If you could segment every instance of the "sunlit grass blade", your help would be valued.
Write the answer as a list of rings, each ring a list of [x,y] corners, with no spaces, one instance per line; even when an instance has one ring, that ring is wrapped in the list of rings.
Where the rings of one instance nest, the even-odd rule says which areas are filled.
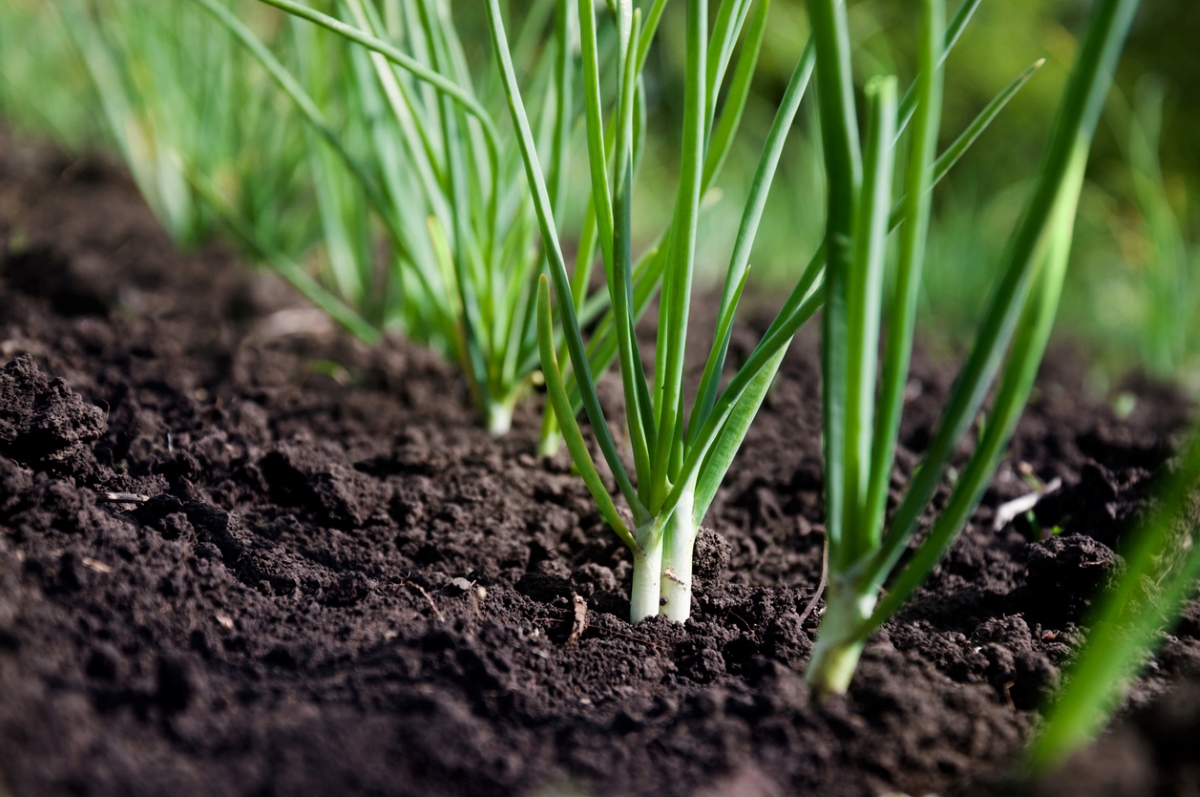
[[[674,511],[688,484],[700,485],[708,479],[719,479],[725,474],[714,471],[708,474],[702,473],[701,469],[730,415],[750,389],[757,375],[767,368],[772,359],[790,343],[797,330],[813,316],[822,303],[824,291],[823,272],[823,250],[819,250],[812,258],[766,333],[723,391],[688,449],[676,483],[660,511],[664,516]],[[714,495],[716,485],[709,484]]]
[[[552,156],[552,167],[553,181],[551,194],[552,206],[558,216],[564,215],[568,191],[574,100],[574,59],[571,45],[572,33],[578,26],[577,6],[569,0],[556,0],[556,31],[554,114],[554,138]]]
[[[938,156],[932,167],[932,185],[936,186],[949,172],[966,153],[1012,99],[1044,65],[1046,59],[1039,59],[1020,73],[993,98],[942,154]],[[904,219],[906,197],[900,199],[892,209],[890,225],[894,230]]]
[[[748,384],[743,395],[732,407],[727,417],[700,464],[691,511],[693,525],[700,526],[751,425],[776,378],[780,366],[786,353],[786,348],[781,347]]]
[[[847,379],[845,424],[846,428],[844,529],[853,531],[839,549],[849,562],[878,545],[880,529],[868,523],[866,517],[872,446],[874,435],[876,379],[885,260],[894,165],[893,131],[896,123],[896,80],[892,77],[878,77],[868,83],[865,92],[868,104],[868,130],[864,156],[864,181],[858,205],[854,231],[854,258],[851,272],[845,280],[848,330],[846,356]]]
[[[603,373],[617,360],[618,344],[614,315],[607,296],[595,297],[586,305],[580,317],[581,323],[590,322],[603,312],[603,316],[597,324],[587,349],[592,374]],[[650,306],[656,293],[665,264],[666,256],[662,249],[653,249],[643,255],[642,260],[634,266],[633,319],[635,326]],[[567,388],[577,412],[582,408],[581,397],[572,373],[567,379]]]
[[[706,108],[707,124],[711,125],[714,118],[719,94],[727,68],[732,59],[733,52],[753,0],[722,0],[713,23],[708,48],[706,71]],[[769,5],[769,0],[762,0],[759,6],[761,15],[763,6]]]
[[[593,202],[592,211],[595,215],[599,243],[605,264],[613,264],[613,213],[607,163],[599,71],[599,60],[596,34],[594,4],[589,0],[578,0],[584,91],[585,99],[584,106]]]
[[[333,31],[386,57],[391,61],[452,99],[478,120],[483,128],[492,156],[499,150],[498,135],[491,117],[474,96],[460,85],[401,51],[386,41],[370,35],[359,29],[293,0],[261,0],[259,1],[276,7]],[[212,0],[195,0],[210,8],[220,6]]]
[[[290,73],[248,27],[216,0],[194,0],[216,17],[254,56],[295,104],[312,128],[325,139],[338,154],[362,186],[368,198],[397,239],[404,239],[394,216],[376,184],[365,167],[347,148],[345,143],[313,100]]]
[[[451,210],[451,250],[461,310],[460,323],[466,356],[462,363],[480,389],[479,399],[489,430],[496,434],[506,431],[512,419],[508,408],[493,401],[488,363],[498,362],[486,353],[491,343],[488,324],[483,316],[481,298],[494,298],[495,285],[474,270],[476,243],[472,223],[468,144],[463,135],[463,120],[458,116],[458,98],[444,91],[439,98],[443,150],[446,156],[448,185],[447,199]],[[452,57],[443,34],[444,25],[434,25],[430,17],[436,10],[423,8],[423,18],[435,68],[443,74],[452,71]]]
[[[867,85],[868,122],[861,191],[856,198],[849,259],[830,257],[825,270],[825,326],[822,339],[823,400],[825,413],[828,568],[833,577],[827,587],[826,612],[809,664],[810,681],[820,694],[837,690],[839,679],[856,665],[862,645],[843,645],[826,631],[866,615],[875,600],[873,595],[859,596],[839,575],[878,544],[880,529],[867,526],[867,505],[874,424],[875,385],[883,280],[894,158],[894,130],[896,122],[896,82],[894,77],[875,78]],[[832,221],[828,223],[827,242],[831,251],[840,234]],[[822,91],[822,115],[839,111],[836,99],[828,104]],[[842,192],[848,192],[851,185],[843,185]]]
[[[931,163],[941,102],[938,43],[942,39],[943,0],[922,0],[921,59],[914,112],[918,115],[917,131],[910,138],[909,187],[898,216],[905,219],[879,415],[871,419],[879,309],[871,292],[861,289],[865,225],[859,221],[854,230],[855,272],[842,276],[834,247],[845,236],[832,197],[851,193],[856,185],[844,166],[845,143],[826,141],[827,172],[831,175],[831,208],[826,241],[829,249],[823,353],[829,581],[824,615],[805,677],[820,695],[846,691],[868,634],[890,618],[931,572],[964,527],[986,490],[1028,399],[1055,318],[1068,263],[1076,211],[1092,137],[1137,0],[1100,0],[1062,102],[1033,193],[1006,252],[1002,275],[974,345],[956,381],[937,431],[882,539],[880,533],[912,343],[912,326],[929,211],[928,194],[937,177],[938,162]],[[880,599],[880,591],[906,549],[958,442],[975,418],[999,371],[999,387],[979,444],[926,537]],[[824,125],[844,114],[843,103],[823,89],[820,99]],[[856,201],[860,220],[875,200],[869,178],[875,173],[868,150],[867,182]],[[837,58],[822,59],[822,25],[817,24],[818,68],[838,68]],[[861,470],[864,446],[869,446],[870,480],[864,491]],[[826,56],[835,46],[837,24],[825,24]],[[825,2],[827,15],[844,26],[844,10]],[[867,442],[863,426],[874,421],[875,440]],[[822,0],[809,0],[815,18],[821,12]],[[979,132],[969,129],[964,139],[968,143]],[[877,146],[873,130],[868,144]]]
[[[647,488],[651,482],[650,459],[650,445],[655,433],[654,427],[646,423],[652,416],[651,408],[645,405],[649,396],[632,321],[633,284],[632,279],[632,242],[630,238],[633,196],[633,117],[636,80],[636,53],[641,31],[640,11],[633,12],[628,22],[622,20],[625,54],[618,62],[618,71],[622,76],[618,105],[616,144],[613,247],[610,284],[617,327],[619,354],[627,413],[627,422],[634,454],[640,495],[643,502],[648,501]],[[631,4],[625,3],[624,10],[631,8]]]
[[[434,144],[426,132],[429,127],[428,120],[438,117],[431,115],[417,116],[411,96],[399,79],[394,66],[381,53],[371,52],[370,60],[394,119],[400,130],[408,159],[407,165],[415,172],[423,191],[425,202],[420,202],[422,215],[431,212],[437,216],[444,229],[451,224],[451,212],[442,189],[446,179],[444,168],[438,163]],[[370,4],[361,0],[346,0],[347,7],[358,23],[367,28],[372,28],[379,23],[373,17]],[[383,175],[393,202],[402,206],[409,197],[407,186],[399,187],[392,176],[397,169],[385,169]],[[395,142],[391,136],[376,135],[376,148],[382,155],[395,148]],[[358,83],[364,92],[368,90],[369,81],[360,76]],[[409,247],[414,242],[406,241]]]
[[[736,309],[736,303],[729,305],[729,296],[737,274],[747,263],[769,184],[758,182],[775,169],[773,165],[768,169],[767,155],[771,155],[776,165],[788,129],[801,100],[815,60],[815,51],[811,40],[795,70],[764,148],[763,158],[753,182],[745,216],[737,238],[718,317],[722,319]],[[931,187],[941,181],[1044,62],[1044,58],[1030,66],[1006,86],[979,114],[937,160],[932,167]],[[702,377],[697,403],[699,423],[693,424],[691,433],[693,440],[715,399],[728,341],[723,341],[713,349]],[[889,219],[889,230],[896,230],[905,219],[907,197],[903,197],[893,206]],[[821,249],[819,266],[823,267],[824,249]],[[791,108],[790,115],[783,114],[784,108]]]
[[[643,34],[638,51],[638,69],[640,74],[644,69],[650,46],[654,39],[667,4],[667,0],[654,0],[653,4],[645,19]]]
[[[762,3],[749,32],[717,129],[710,140],[701,187],[701,195],[709,189],[719,174],[733,143],[749,93],[750,83],[766,24],[768,3]],[[767,175],[773,176],[784,141],[810,77],[814,56],[810,45],[794,73],[785,97],[785,104],[790,110],[785,119],[778,117],[763,154],[775,152],[770,169],[760,166],[755,178],[753,210],[749,209],[739,232],[737,248],[743,255],[741,269],[746,265],[771,182]],[[616,360],[618,349],[609,294],[599,293],[580,312],[581,323],[588,323],[603,310],[607,310],[596,330],[589,348],[593,373],[602,373]],[[648,252],[634,272],[634,323],[647,309],[667,264],[667,251],[664,244]],[[567,387],[577,408],[581,406],[577,391],[568,376]],[[583,284],[577,262],[574,284],[577,297]],[[656,380],[661,383],[658,371],[666,365],[664,356],[656,361]],[[707,412],[715,395],[705,404],[697,404]],[[639,63],[643,65],[645,54],[643,45]],[[726,283],[736,285],[739,277],[734,277]],[[662,1],[653,7],[657,11],[666,4]],[[719,357],[723,366],[725,343]],[[689,426],[699,428],[698,422]],[[669,228],[664,237],[670,237]]]
[[[78,0],[64,0],[57,8],[92,82],[111,135],[139,190],[175,241],[185,244],[197,243],[198,224],[195,209],[187,196],[171,190],[168,172],[175,169],[173,161],[162,150],[164,144],[156,139],[147,119],[135,111],[135,103],[122,77],[117,56],[105,43],[96,23]]]
[[[976,11],[982,0],[963,0],[948,24],[942,37],[943,43],[935,60],[936,68],[941,68],[949,54],[953,49]],[[901,100],[898,111],[897,137],[906,129],[917,107],[919,86],[922,78],[919,74]]]

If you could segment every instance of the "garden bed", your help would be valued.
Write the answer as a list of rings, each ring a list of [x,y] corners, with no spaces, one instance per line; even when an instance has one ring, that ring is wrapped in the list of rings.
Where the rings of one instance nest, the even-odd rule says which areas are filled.
[[[870,641],[849,694],[814,707],[802,676],[818,618],[801,619],[819,581],[823,546],[818,365],[815,332],[803,331],[710,512],[699,546],[694,613],[685,627],[657,619],[628,626],[629,554],[603,523],[566,457],[535,458],[539,399],[518,410],[512,434],[493,440],[474,422],[461,379],[435,356],[392,339],[368,351],[299,303],[276,278],[247,271],[218,249],[178,256],[122,173],[98,159],[76,159],[0,136],[0,363],[0,535],[0,779],[13,794],[402,794],[406,795],[611,794],[851,795],[953,793],[1002,778],[1079,634],[1075,625],[1118,561],[1115,550],[1192,411],[1169,389],[1136,384],[1137,403],[1126,419],[1085,398],[1083,368],[1062,351],[1050,356],[1007,459],[969,529],[912,604]],[[916,361],[897,465],[912,469],[948,390],[949,363],[925,352]],[[1129,702],[1143,708],[1176,681],[1200,676],[1200,613],[1195,606]],[[1036,508],[1039,526],[1063,531],[1042,541],[1024,517],[993,530],[996,506],[1030,491],[1027,478],[1064,484]],[[1147,707],[1117,738],[1135,758],[1157,726]],[[1165,785],[1196,746],[1141,768]],[[758,334],[750,327],[735,332],[731,360],[747,354]],[[619,383],[605,380],[600,395],[619,399]]]

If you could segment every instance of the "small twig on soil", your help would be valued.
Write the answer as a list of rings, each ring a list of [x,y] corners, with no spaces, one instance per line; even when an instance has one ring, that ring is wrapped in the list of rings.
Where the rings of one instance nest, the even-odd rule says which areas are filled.
[[[992,527],[992,531],[999,531],[1019,516],[1034,509],[1043,497],[1057,491],[1062,485],[1062,478],[1055,478],[1043,487],[1030,493],[1002,504],[997,508]]]
[[[820,580],[817,589],[799,618],[798,623],[798,628],[802,629],[804,623],[807,618],[813,611],[822,595],[827,583],[828,571],[828,537],[826,537],[823,550],[822,569]]]
[[[417,590],[427,601],[439,622],[444,622],[444,618],[430,594],[420,585],[410,580],[406,580],[399,586],[406,586]]]
[[[86,557],[82,557],[82,564],[89,569],[102,574],[107,574],[112,572],[112,567],[101,561]]]
[[[573,597],[573,618],[571,631],[566,641],[566,646],[571,646],[576,643],[588,627],[587,614],[587,604],[585,600],[576,593]]]
[[[1004,697],[1009,708],[1014,711],[1017,710],[1011,694],[1011,688],[1015,685],[1015,681],[1008,681],[1003,684],[1003,691]]]
[[[120,492],[103,492],[98,494],[97,500],[104,502],[121,503],[146,503],[150,500],[149,496],[134,493]]]
[[[737,613],[731,609],[727,609],[724,618],[727,619],[731,616],[744,625],[747,631],[752,631],[752,625]]]
[[[627,634],[607,628],[602,625],[590,625],[594,630],[648,646],[658,650],[667,651],[667,647],[650,641],[646,639]],[[561,614],[565,615],[568,612],[562,611]],[[573,616],[574,610],[571,611]]]

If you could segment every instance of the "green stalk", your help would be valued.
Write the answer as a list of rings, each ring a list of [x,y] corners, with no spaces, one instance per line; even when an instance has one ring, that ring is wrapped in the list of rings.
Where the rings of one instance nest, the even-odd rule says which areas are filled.
[[[869,617],[875,602],[875,593],[860,594],[841,577],[848,565],[877,546],[881,529],[868,525],[868,477],[873,435],[875,382],[883,277],[893,163],[893,143],[896,120],[896,79],[879,77],[867,85],[868,125],[864,184],[859,200],[854,241],[854,258],[847,273],[838,280],[844,284],[845,337],[840,341],[824,341],[823,358],[835,358],[845,363],[845,381],[841,397],[840,416],[825,426],[846,441],[840,474],[826,466],[827,482],[838,482],[844,503],[838,538],[830,536],[829,557],[830,581],[826,597],[827,607],[808,672],[808,679],[819,694],[844,691],[855,669],[862,650],[862,639],[845,645],[846,635]],[[826,314],[830,313],[830,286],[837,269],[832,262],[826,268]]]
[[[902,210],[905,218],[900,232],[899,253],[882,376],[876,433],[871,454],[871,472],[863,522],[874,531],[881,532],[909,372],[921,278],[932,205],[932,190],[936,177],[935,159],[941,114],[944,73],[940,65],[938,42],[943,39],[944,7],[943,3],[925,4],[926,24],[922,25],[919,72],[916,84],[914,114],[919,110],[913,130]],[[878,546],[880,538],[874,537],[872,547]]]
[[[697,436],[696,442],[689,446],[675,485],[663,505],[660,516],[669,517],[690,488],[692,480],[696,479],[696,493],[710,500],[725,471],[708,465],[723,462],[727,468],[732,456],[726,448],[732,441],[725,434],[741,425],[743,436],[745,420],[737,421],[740,414],[761,403],[782,356],[797,331],[820,308],[824,285],[821,277],[823,252],[818,250],[767,332],[722,393]],[[707,508],[707,503],[697,502],[694,513]]]
[[[681,408],[684,357],[694,265],[704,159],[707,45],[707,4],[702,0],[688,0],[687,25],[687,45],[681,175],[674,223],[672,227],[669,265],[663,289],[667,323],[659,328],[659,339],[665,341],[661,357],[656,359],[656,392],[655,411],[659,418],[656,447],[653,460],[649,510],[656,515],[670,490],[668,471],[675,441],[682,428]]]
[[[577,20],[576,7],[568,0],[556,0],[556,27],[557,49],[555,63],[555,131],[553,155],[554,177],[552,196],[552,206],[558,215],[564,215],[570,162],[570,142],[572,122],[574,74],[574,61],[570,46],[572,23]]]
[[[632,252],[631,229],[633,190],[633,124],[636,77],[636,54],[641,32],[640,10],[633,12],[630,0],[622,0],[619,5],[624,54],[618,61],[618,73],[622,76],[617,112],[613,244],[611,264],[607,270],[616,318],[625,320],[617,326],[622,379],[627,412],[627,422],[634,454],[640,497],[644,503],[648,500],[646,489],[650,482],[649,444],[655,429],[645,423],[650,417],[649,396],[632,321]]]
[[[855,211],[862,179],[862,167],[850,63],[850,46],[845,7],[834,0],[807,0],[817,52],[817,75],[828,188],[825,303],[822,337],[822,394],[826,480],[826,533],[830,544],[831,567],[843,565],[834,555],[842,550],[846,515],[845,474],[848,443],[846,425],[848,368],[844,354],[848,345],[848,282],[854,260],[853,241]]]
[[[854,235],[854,259],[851,272],[846,276],[847,318],[845,433],[846,442],[844,488],[845,499],[843,529],[842,562],[855,560],[878,545],[881,529],[869,521],[868,496],[875,415],[875,389],[885,260],[894,162],[893,137],[896,121],[896,80],[888,77],[871,79],[865,90],[868,106],[868,128],[864,182],[858,204]]]
[[[1006,448],[1027,401],[1052,328],[1068,264],[1076,211],[1087,162],[1089,142],[1080,140],[1074,153],[1043,242],[1037,254],[1038,267],[1030,298],[1023,307],[1010,355],[980,444],[956,484],[949,502],[920,548],[895,579],[875,613],[858,633],[863,636],[898,609],[924,580],[944,555],[979,503]]]
[[[702,194],[707,191],[721,170],[732,146],[733,139],[739,129],[766,32],[771,0],[760,0],[747,32],[720,118],[708,139],[702,184]],[[744,11],[737,27],[732,32],[735,38],[745,18]],[[715,112],[715,98],[714,107],[709,110],[710,117],[705,123],[712,128],[711,114]]]
[[[613,213],[608,176],[599,70],[599,60],[595,24],[595,13],[592,0],[578,0],[585,97],[585,115],[593,204],[602,256],[606,264],[613,264]]]
[[[538,280],[538,339],[550,402],[562,419],[562,427],[564,438],[583,479],[596,501],[601,515],[637,557],[645,553],[623,521],[605,487],[585,443],[573,413],[567,411],[569,404],[553,344],[554,337],[550,303],[549,288],[546,278],[543,274]]]
[[[942,47],[938,49],[932,68],[940,69],[951,51],[958,41],[982,0],[963,0],[945,30]],[[906,128],[916,111],[922,78],[920,74],[906,92],[899,105],[898,114],[899,119],[896,134],[897,138]],[[922,71],[927,68],[921,66]]]
[[[355,27],[292,0],[259,0],[296,16],[303,18],[337,33],[384,56],[419,79],[429,84],[461,106],[479,121],[488,144],[490,158],[494,164],[498,161],[499,137],[491,117],[471,93],[455,82],[401,51],[386,41],[370,35]],[[213,0],[196,0],[212,10]]]
[[[751,5],[750,0],[722,0],[712,27],[712,33],[708,49],[710,54],[707,59],[706,72],[706,124],[711,126],[715,113],[718,98],[725,72],[731,59],[738,35]],[[760,3],[760,9],[769,3]]]
[[[866,639],[856,633],[871,615],[877,598],[875,593],[862,594],[851,585],[831,577],[826,587],[825,598],[826,607],[811,657],[806,669],[805,678],[819,697],[844,693],[848,688],[858,664]]]

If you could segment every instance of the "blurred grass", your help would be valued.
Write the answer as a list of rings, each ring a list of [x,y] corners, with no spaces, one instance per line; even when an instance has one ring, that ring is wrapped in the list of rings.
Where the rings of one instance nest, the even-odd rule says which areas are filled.
[[[1200,29],[1200,5],[1189,0],[1166,0],[1143,6],[1117,79],[1118,88],[1099,132],[1081,204],[1073,260],[1056,334],[1073,339],[1094,357],[1096,386],[1114,385],[1126,371],[1139,367],[1160,378],[1173,378],[1200,394],[1200,247],[1191,244],[1200,232],[1200,212],[1189,199],[1200,183],[1200,155],[1191,132],[1200,124],[1200,60],[1194,57],[1195,30]],[[1023,187],[1036,171],[1042,142],[1076,46],[1074,35],[1091,4],[1085,0],[986,0],[949,59],[943,144],[952,139],[1002,86],[1032,61],[1044,55],[1048,62],[938,189],[921,306],[925,332],[960,350],[982,307]],[[4,0],[0,16],[0,116],[21,131],[54,138],[72,148],[112,146],[94,90],[51,0]],[[822,227],[824,179],[812,103],[808,100],[789,142],[752,259],[752,279],[764,292],[793,279],[817,245]],[[741,204],[775,106],[809,31],[803,0],[776,0],[740,138],[707,202]],[[860,84],[876,72],[895,70],[905,80],[912,77],[913,28],[907,0],[850,0],[851,35],[861,44],[855,68]],[[646,80],[651,129],[677,130],[681,112],[683,4],[669,4],[659,44],[651,54]],[[678,167],[678,140],[651,138],[639,179],[635,235],[648,242],[669,218]],[[730,214],[712,214],[702,219],[698,286],[716,285],[737,231],[731,222],[714,222]],[[472,64],[488,57],[482,5],[462,0],[453,5]],[[294,188],[295,217],[279,246],[293,255],[309,244],[300,215],[313,213],[311,200]],[[256,189],[245,181],[254,172],[230,153],[227,183],[243,198]],[[244,200],[261,214],[281,188],[268,182],[261,198]],[[582,181],[587,167],[578,157],[572,173]],[[252,12],[258,3],[247,0],[240,7]],[[583,208],[570,207],[567,217],[576,218]],[[509,5],[519,16],[522,2]]]
[[[234,208],[260,242],[293,257],[310,250],[314,242],[314,202],[300,166],[305,154],[302,132],[290,107],[265,74],[202,10],[183,0],[147,4],[138,0],[8,0],[0,9],[0,70],[8,79],[0,82],[0,118],[24,134],[49,137],[73,150],[106,150],[123,158],[149,205],[178,244],[191,247],[209,239],[220,226],[212,209],[189,184],[188,169],[210,176],[212,192],[229,208]],[[230,0],[266,31],[278,31],[278,15],[264,15],[255,0]]]
[[[43,0],[6,0],[0,7],[0,73],[5,77],[0,82],[0,115],[6,122],[26,134],[50,137],[73,149],[90,146],[103,137],[101,121],[95,99],[88,90],[88,77],[53,5]]]

